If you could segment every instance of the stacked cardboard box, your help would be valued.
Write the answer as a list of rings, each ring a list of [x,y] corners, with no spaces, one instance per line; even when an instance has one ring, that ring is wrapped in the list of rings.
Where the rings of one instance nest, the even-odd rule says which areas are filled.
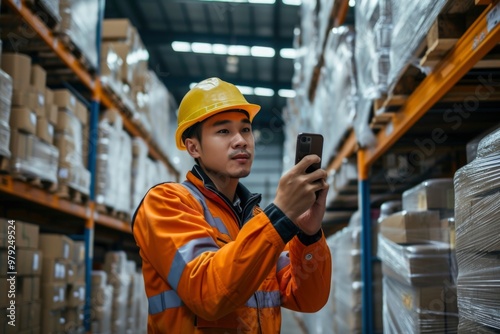
[[[42,297],[42,315],[41,320],[43,333],[64,332],[67,330],[66,325],[65,311],[68,302],[66,298],[67,284],[67,279],[66,264],[73,256],[72,252],[73,244],[71,239],[64,235],[58,234],[40,234],[40,248],[43,254],[42,267],[41,293]]]
[[[96,271],[92,271],[91,310],[92,308],[91,317],[91,333],[109,334],[114,333],[111,329],[112,300],[113,294],[113,286],[107,283],[107,275],[105,271],[100,270]]]
[[[59,188],[61,192],[65,192],[67,187],[71,188],[87,196],[90,191],[90,173],[85,167],[83,149],[83,142],[87,140],[88,133],[84,133],[88,122],[88,109],[84,104],[77,100],[75,96],[67,89],[59,89],[53,91],[54,97],[54,103],[57,107],[57,122],[54,141],[59,150],[58,173]]]
[[[37,225],[30,224],[19,221],[14,222],[15,228],[15,248],[8,246],[12,246],[10,235],[12,236],[10,225],[7,219],[0,217],[0,263],[2,268],[5,269],[0,275],[0,289],[3,293],[0,297],[0,332],[7,334],[16,333],[44,333],[40,329],[40,315],[41,311],[40,292],[40,278],[42,267],[41,259],[43,253],[38,249],[39,241],[39,229]],[[15,269],[8,267],[8,260],[12,260],[13,257],[15,260]],[[8,323],[13,320],[7,316],[11,314],[15,315],[15,327]],[[15,274],[11,274],[4,276],[9,272],[15,272]],[[10,296],[11,290],[14,296]]]
[[[453,333],[457,331],[458,318],[455,281],[457,276],[453,266],[454,258],[454,250],[450,242],[449,232],[453,219],[440,217],[450,215],[450,201],[453,202],[453,195],[450,199],[451,180],[428,180],[403,193],[402,210],[379,219],[379,245],[378,254],[382,261],[384,300],[384,333],[421,333],[442,332]]]
[[[119,212],[130,214],[131,207],[130,202],[132,197],[130,192],[132,180],[132,139],[123,129],[122,119],[117,110],[107,110],[99,124],[99,134],[97,154],[96,202],[111,208]]]
[[[458,279],[458,304],[460,316],[460,333],[478,332],[483,333],[500,330],[500,316],[498,309],[500,286],[498,279],[500,272],[500,259],[498,255],[500,250],[500,239],[498,235],[498,222],[500,218],[500,130],[497,129],[482,139],[479,143],[476,156],[474,160],[456,172],[454,180],[456,203],[455,207],[456,215],[455,219],[456,229],[456,248],[459,272]]]
[[[13,173],[30,178],[37,178],[55,184],[57,183],[57,168],[58,150],[53,146],[54,120],[53,115],[47,114],[45,99],[46,71],[38,65],[32,65],[31,58],[26,55],[14,53],[4,53],[2,67],[12,77],[13,87],[10,118],[10,149],[12,156],[10,169]]]
[[[0,70],[0,157],[4,157],[8,158],[11,156],[10,149],[10,125],[9,125],[11,109],[12,89],[12,78],[4,71]]]

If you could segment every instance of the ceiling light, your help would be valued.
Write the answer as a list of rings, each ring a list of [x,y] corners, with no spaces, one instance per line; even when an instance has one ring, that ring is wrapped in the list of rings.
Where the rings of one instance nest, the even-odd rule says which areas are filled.
[[[227,55],[228,53],[228,48],[226,45],[222,44],[213,44],[212,47],[212,52],[215,54],[223,55]]]
[[[230,45],[228,48],[228,53],[229,55],[242,56],[249,56],[250,54],[250,47],[241,45]]]
[[[354,7],[355,5],[355,0],[349,0],[349,3],[348,3],[350,7]]]
[[[275,0],[201,0],[199,1],[212,2],[225,2],[240,3],[244,3],[263,4],[274,4],[275,2]]]
[[[257,88],[254,88],[254,95],[261,96],[274,96],[274,90],[272,89],[259,87],[255,87]]]
[[[248,0],[249,3],[258,4],[274,4],[275,2],[275,0]]]
[[[294,90],[286,89],[281,89],[278,91],[278,95],[285,98],[294,98],[296,96],[296,92]]]
[[[282,58],[289,59],[295,59],[296,57],[296,53],[297,53],[295,49],[289,48],[284,48],[280,50],[280,55]]]
[[[196,53],[204,53],[208,54],[212,53],[212,45],[208,43],[192,43],[191,46],[192,51]]]
[[[300,0],[282,0],[283,4],[288,5],[296,6],[300,6],[302,3],[302,1]]]
[[[246,86],[242,86],[236,85],[236,86],[240,91],[243,95],[253,95],[254,93],[254,89],[252,87]]]
[[[254,46],[250,48],[251,54],[251,55],[255,57],[274,57],[275,53],[275,51],[273,48],[267,47]]]
[[[190,43],[186,42],[174,41],[171,45],[174,51],[179,52],[191,52],[191,47]]]

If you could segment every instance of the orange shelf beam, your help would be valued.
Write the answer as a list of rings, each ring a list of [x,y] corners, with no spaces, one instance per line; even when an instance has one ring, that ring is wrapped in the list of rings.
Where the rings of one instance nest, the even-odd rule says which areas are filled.
[[[447,55],[425,79],[408,99],[399,112],[395,113],[391,122],[382,129],[377,136],[377,145],[371,149],[364,149],[365,153],[357,158],[364,159],[360,162],[368,168],[383,154],[404,134],[437,102],[480,60],[495,46],[500,42],[500,24],[495,24],[493,19],[488,17],[489,13],[500,10],[499,5],[490,5],[460,39]]]
[[[345,22],[345,18],[346,18],[349,6],[348,5],[348,0],[342,0],[339,6],[339,10],[336,17],[334,18],[333,23],[334,21],[333,26],[336,27],[337,27],[341,25]]]
[[[78,60],[71,53],[68,49],[58,38],[54,36],[50,30],[40,18],[33,14],[33,13],[29,8],[25,6],[21,0],[4,0],[17,14],[21,16],[24,21],[38,34],[60,59],[66,64],[91,91],[93,91],[95,87],[95,81],[93,78]]]
[[[128,233],[132,233],[130,224],[109,216],[95,212],[94,213],[94,222],[99,225],[114,229],[119,231]]]
[[[356,150],[357,144],[355,134],[352,130],[348,137],[344,142],[341,148],[341,149],[327,168],[327,171],[333,170],[337,171],[340,167],[341,166],[344,159],[350,157]]]
[[[31,185],[31,184],[18,180],[13,179],[10,175],[0,175],[0,191],[9,195],[53,209],[70,215],[85,219],[89,219],[91,216],[91,207],[83,206],[61,198],[44,190]]]

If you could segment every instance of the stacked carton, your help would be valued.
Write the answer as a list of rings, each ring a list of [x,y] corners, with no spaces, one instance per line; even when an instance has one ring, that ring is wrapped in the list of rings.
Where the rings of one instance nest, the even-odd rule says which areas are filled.
[[[92,285],[91,298],[91,333],[108,334],[114,333],[111,329],[112,300],[113,292],[113,286],[107,283],[107,272],[99,270],[100,271],[92,271],[92,280],[91,287]]]
[[[83,143],[87,138],[88,134],[84,131],[88,123],[88,111],[87,107],[77,100],[75,96],[67,89],[59,89],[53,91],[54,97],[54,103],[57,107],[57,122],[54,141],[59,150],[58,173],[59,188],[61,193],[65,193],[70,188],[75,190],[84,195],[88,195],[90,191],[90,173],[85,167],[85,158],[83,152]]]
[[[471,162],[457,171],[454,178],[455,194],[457,200],[455,205],[456,217],[456,245],[459,274],[457,279],[458,303],[460,318],[459,333],[484,333],[497,332],[500,328],[500,316],[498,309],[500,290],[500,285],[498,279],[500,275],[500,239],[498,235],[500,192],[500,130],[497,129],[480,141],[475,159]]]
[[[454,246],[450,244],[449,230],[452,219],[454,198],[451,179],[438,179],[426,181],[403,193],[402,211],[389,214],[379,220],[379,245],[378,254],[383,263],[384,315],[384,333],[427,333],[442,332],[453,333],[457,331],[458,315],[456,296],[454,261]]]
[[[42,253],[38,248],[39,242],[39,229],[37,225],[30,224],[18,221],[14,222],[15,230],[15,234],[12,233],[12,225],[4,218],[0,218],[0,262],[4,270],[0,275],[0,291],[2,291],[0,298],[0,332],[5,334],[18,333],[45,333],[40,328],[40,314],[41,310],[40,293],[40,278],[42,267],[41,259]],[[8,260],[12,260],[13,257],[15,260],[15,268],[8,267]],[[15,327],[8,323],[13,319],[7,316],[11,314],[15,315]],[[7,272],[15,272],[17,273],[7,275]],[[8,238],[13,235],[15,239]],[[10,295],[11,290],[14,296]],[[11,243],[12,239],[16,243]],[[10,246],[15,244],[15,248]],[[11,250],[15,250],[13,254]]]
[[[11,109],[12,87],[12,78],[8,74],[1,70],[0,71],[0,157],[9,158],[11,154],[9,146],[10,142],[10,125],[9,125]],[[6,169],[6,166],[2,166],[2,169]]]
[[[38,178],[53,184],[57,184],[57,168],[58,150],[53,146],[54,122],[53,114],[48,113],[45,100],[46,71],[38,65],[32,65],[31,58],[23,54],[5,53],[3,57],[2,67],[12,78],[13,88],[10,118],[10,149],[12,156],[10,169],[15,174],[30,178]]]
[[[132,156],[132,141],[129,135],[123,129],[122,124],[122,119],[117,110],[107,110],[99,124],[99,134],[97,154],[97,163],[96,202],[119,212],[130,213],[131,207],[130,203],[131,198]]]

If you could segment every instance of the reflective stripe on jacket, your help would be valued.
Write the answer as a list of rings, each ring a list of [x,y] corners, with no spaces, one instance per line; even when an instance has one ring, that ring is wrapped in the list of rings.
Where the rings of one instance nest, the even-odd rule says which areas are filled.
[[[255,203],[250,209],[251,217],[244,223],[222,196],[205,186],[202,180],[189,171],[187,178],[191,185],[186,186],[176,183],[165,183],[152,188],[147,194],[135,214],[133,231],[142,259],[142,267],[149,304],[148,333],[279,333],[281,324],[280,306],[307,313],[317,311],[325,304],[329,294],[331,269],[330,254],[323,235],[319,241],[308,246],[304,245],[296,236],[286,244],[273,224],[276,215],[266,208],[263,212]]]

